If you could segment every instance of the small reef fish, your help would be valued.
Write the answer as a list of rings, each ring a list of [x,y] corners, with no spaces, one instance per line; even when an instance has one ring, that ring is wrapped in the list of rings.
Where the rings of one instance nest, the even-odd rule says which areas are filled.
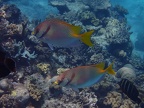
[[[6,52],[4,52],[1,48],[0,50],[0,78],[6,77],[7,76],[12,72],[16,72],[16,65],[14,60],[10,58],[7,58],[6,56]]]
[[[132,100],[138,104],[142,103],[141,102],[141,100],[139,97],[138,99],[139,93],[137,89],[133,83],[127,79],[122,79],[119,83],[120,87],[122,91],[123,92]]]
[[[105,69],[104,70],[105,65],[106,64],[102,62],[102,63],[97,64],[88,66],[79,66],[66,71],[59,75],[54,83],[54,84],[67,87],[71,88],[77,91],[78,91],[79,88],[82,88],[89,87],[102,80],[104,76],[106,73],[110,74],[115,75],[115,71],[112,69],[113,63]]]
[[[95,30],[92,30],[83,34],[80,34],[81,30],[81,27],[80,26],[76,26],[72,25],[60,20],[56,19],[48,19],[50,20],[46,20],[38,25],[32,33],[33,34],[37,37],[42,41],[48,44],[48,45],[52,50],[54,46],[55,47],[61,47],[65,48],[76,47],[81,45],[81,41],[82,42],[87,45],[89,46],[93,46],[93,45],[90,39],[91,36],[94,31]]]

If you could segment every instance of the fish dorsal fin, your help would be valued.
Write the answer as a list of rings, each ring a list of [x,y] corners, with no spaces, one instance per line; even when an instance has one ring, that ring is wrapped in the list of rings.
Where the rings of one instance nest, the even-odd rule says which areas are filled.
[[[102,70],[104,70],[105,64],[106,63],[102,62],[94,65],[91,65]]]
[[[78,33],[79,35],[81,31],[81,27],[79,26],[70,25],[71,31],[72,29],[73,34],[76,34],[77,35]],[[76,35],[74,35],[74,36],[75,36]]]
[[[81,31],[81,27],[79,26],[75,26],[64,21],[56,19],[53,19],[54,22],[57,22],[61,24],[65,25],[70,28],[74,37],[78,37],[78,33],[79,35]]]

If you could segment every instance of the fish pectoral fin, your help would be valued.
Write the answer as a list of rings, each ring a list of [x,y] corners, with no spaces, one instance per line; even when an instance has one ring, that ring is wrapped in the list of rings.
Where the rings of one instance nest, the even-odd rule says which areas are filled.
[[[75,76],[75,74],[73,73],[70,80],[69,80],[65,86],[69,85]]]
[[[83,43],[89,46],[93,46],[93,43],[91,42],[91,38],[90,38],[94,31],[95,30],[92,30],[90,31],[80,35],[81,36],[80,39]]]
[[[79,89],[77,88],[72,88],[75,92],[79,93]]]
[[[54,50],[53,45],[52,45],[48,43],[47,43],[51,50]]]

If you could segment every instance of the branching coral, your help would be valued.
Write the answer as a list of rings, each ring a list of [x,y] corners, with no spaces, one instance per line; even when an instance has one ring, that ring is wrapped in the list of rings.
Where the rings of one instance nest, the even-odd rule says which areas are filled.
[[[113,108],[136,108],[137,104],[133,104],[129,99],[123,99],[121,94],[117,92],[113,91],[113,92],[108,93],[103,102],[105,105],[109,105]]]
[[[14,5],[4,5],[6,4],[0,6],[0,10],[2,10],[2,15],[0,15],[1,16],[6,19],[10,21],[10,23],[16,23],[20,21],[20,15],[21,17],[20,9],[19,9]]]
[[[97,107],[96,106],[96,104],[98,100],[97,97],[94,92],[89,93],[85,93],[86,91],[85,92],[83,91],[79,93],[80,96],[81,94],[80,99],[84,101],[82,102],[84,107],[89,106],[91,108]]]
[[[55,107],[60,108],[82,108],[80,105],[71,103],[63,103],[63,101],[61,101],[58,99],[53,99],[49,100],[45,100],[45,102],[41,108],[57,108]]]
[[[0,19],[1,17],[0,23],[1,27],[0,25],[0,32],[1,32],[0,34],[6,36],[21,35],[22,33],[23,28],[22,24],[18,23],[20,24],[18,24],[14,22],[18,22],[20,15],[20,10],[13,5],[2,5],[2,8],[0,5]],[[16,18],[17,16],[18,18],[18,19]],[[12,9],[14,10],[11,10]],[[16,19],[18,20],[15,20]]]
[[[33,84],[29,84],[28,91],[29,89],[29,93],[32,98],[37,101],[39,101],[40,97],[41,99],[42,91],[40,89],[39,90],[37,86]]]
[[[37,67],[38,68],[43,72],[46,73],[49,71],[50,64],[46,63],[39,63],[36,65]]]
[[[105,28],[101,28],[98,32],[98,34],[97,32],[98,37],[94,37],[93,36],[94,40],[99,40],[101,41],[97,43],[102,43],[102,45],[104,41],[105,43],[105,45],[112,44],[120,44],[129,42],[130,34],[128,31],[128,28],[124,22],[122,24],[119,20],[112,18],[107,18],[103,20],[103,24],[104,22],[106,27]]]
[[[104,101],[102,102],[106,105],[110,105],[113,107],[111,108],[116,108],[120,106],[121,104],[122,98],[120,93],[116,92],[111,92],[106,95],[108,96],[106,96]]]
[[[107,21],[107,22],[105,30],[106,30],[106,34],[105,35],[107,39],[107,42],[112,43],[125,43],[129,41],[130,33],[128,32],[128,28],[125,23],[120,23],[117,19],[109,18],[105,20]]]
[[[8,30],[7,31],[8,35],[20,34],[21,36],[23,28],[22,24],[16,24],[18,25],[14,24],[10,23],[12,24],[10,24],[6,26]]]
[[[24,83],[26,84],[24,84],[25,86],[28,90],[31,98],[32,98],[37,101],[38,101],[46,96],[46,97],[49,96],[50,92],[49,94],[49,83],[46,78],[45,80],[42,75],[39,73],[35,73],[37,74],[33,74],[29,76],[28,76]],[[43,97],[42,97],[45,92],[47,94]]]
[[[70,70],[67,68],[58,68],[57,70],[57,74],[60,74],[67,70]]]
[[[36,55],[34,50],[31,54],[31,52],[28,47],[25,46],[25,42],[23,41],[19,41],[17,42],[15,38],[14,40],[10,38],[4,42],[2,42],[2,46],[9,52],[10,52],[12,57],[16,58],[20,57],[28,59],[28,60],[33,59],[37,57],[37,53]]]
[[[48,107],[53,108],[57,107],[62,108],[66,107],[67,108],[67,107],[70,108],[84,108],[82,107],[96,108],[97,106],[97,96],[93,93],[95,92],[92,92],[84,90],[82,91],[78,94],[73,91],[74,90],[63,88],[64,95],[63,93],[62,96],[57,98],[58,99],[55,99],[51,98],[50,100],[46,100],[42,107],[42,108],[46,108]]]
[[[92,63],[96,63],[95,64],[100,62],[104,61],[104,56],[100,53],[98,54],[93,54],[90,59]],[[98,62],[96,62],[96,61],[97,61]]]
[[[0,99],[0,107],[3,108],[18,108],[16,100],[11,96],[9,94],[5,94],[1,96]]]
[[[134,54],[133,53],[129,61],[134,67],[138,69],[142,69],[143,71],[144,67],[144,62],[138,55]]]

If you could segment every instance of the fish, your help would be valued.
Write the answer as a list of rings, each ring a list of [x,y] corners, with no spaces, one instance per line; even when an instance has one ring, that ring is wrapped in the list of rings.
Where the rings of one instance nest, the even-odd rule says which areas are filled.
[[[7,53],[3,50],[0,48],[0,78],[3,78],[7,76],[12,72],[16,72],[16,65],[15,61],[11,58],[7,57],[6,56]]]
[[[48,19],[44,21],[37,26],[32,33],[34,35],[43,42],[48,44],[48,46],[52,49],[54,48],[52,47],[56,47],[60,48],[58,47],[67,48],[76,47],[81,45],[81,43],[83,43],[88,46],[93,46],[93,43],[91,41],[91,35],[93,34],[94,30],[92,30],[82,34],[80,34],[82,29],[80,26],[75,26],[61,20],[55,19]]]
[[[59,85],[63,87],[66,87],[74,89],[76,91],[78,91],[78,89],[89,87],[101,81],[104,77],[106,73],[114,75],[116,74],[114,70],[112,69],[113,63],[110,65],[105,69],[104,70],[105,66],[105,63],[103,62],[98,64],[86,66],[79,66],[68,70],[64,72],[59,75],[54,83],[54,84]]]
[[[118,83],[120,86],[120,88],[124,94],[126,94],[128,97],[139,105],[142,101],[141,100],[138,96],[139,96],[139,92],[136,87],[132,82],[127,79],[123,79]]]

